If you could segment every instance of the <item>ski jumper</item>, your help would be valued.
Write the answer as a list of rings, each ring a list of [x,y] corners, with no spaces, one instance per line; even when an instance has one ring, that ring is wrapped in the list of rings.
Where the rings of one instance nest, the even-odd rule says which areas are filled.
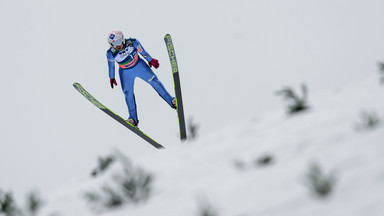
[[[133,118],[137,124],[138,122],[138,118],[134,93],[134,82],[136,77],[140,78],[152,86],[163,99],[173,108],[172,101],[173,97],[169,94],[163,85],[158,78],[144,60],[139,57],[139,53],[149,62],[153,59],[144,49],[138,39],[130,38],[125,40],[125,45],[124,49],[120,51],[112,47],[108,49],[106,55],[108,60],[109,76],[110,80],[115,78],[115,60],[119,66],[119,72],[120,80],[123,92],[124,92],[129,114],[129,118]]]

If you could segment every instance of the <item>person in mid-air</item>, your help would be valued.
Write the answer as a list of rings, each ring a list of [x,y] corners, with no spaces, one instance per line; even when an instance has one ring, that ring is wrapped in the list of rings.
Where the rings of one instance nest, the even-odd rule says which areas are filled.
[[[176,99],[170,95],[158,78],[151,69],[152,66],[157,69],[159,67],[159,63],[157,59],[151,57],[145,50],[139,41],[133,38],[126,39],[121,31],[113,31],[108,34],[108,42],[111,46],[107,51],[107,55],[109,72],[110,84],[112,88],[117,84],[115,77],[115,60],[119,66],[119,73],[122,89],[124,93],[129,113],[129,117],[127,121],[134,126],[137,126],[139,122],[137,114],[134,92],[134,82],[136,77],[140,78],[151,85],[164,100],[174,109],[176,109]],[[139,56],[139,54],[147,60],[148,64]]]

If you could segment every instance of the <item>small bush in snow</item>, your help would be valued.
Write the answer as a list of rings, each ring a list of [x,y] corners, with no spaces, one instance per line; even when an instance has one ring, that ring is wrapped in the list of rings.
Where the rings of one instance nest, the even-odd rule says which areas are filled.
[[[27,195],[27,205],[26,210],[28,213],[28,215],[35,216],[36,216],[38,212],[41,208],[43,204],[43,202],[38,192],[34,191],[36,192],[32,192]]]
[[[192,117],[190,117],[188,123],[188,138],[189,140],[193,140],[197,138],[198,137],[198,133],[199,125],[194,122]]]
[[[235,159],[233,163],[234,163],[235,168],[239,170],[245,170],[246,166],[245,162],[238,159]]]
[[[266,154],[261,156],[255,161],[256,166],[262,166],[271,165],[269,164],[273,163],[273,156],[270,154]]]
[[[211,208],[204,208],[200,210],[200,212],[199,216],[217,216],[216,212]]]
[[[0,190],[0,215],[4,214],[6,216],[36,216],[41,207],[43,202],[37,192],[31,192],[31,193],[27,195],[26,205],[26,209],[24,210],[23,210],[17,206],[15,199],[13,197],[12,193],[8,192],[9,193],[5,193]]]
[[[381,75],[380,83],[383,84],[384,84],[384,63],[382,62],[380,62],[378,63],[379,71]]]
[[[112,180],[109,184],[103,186],[100,190],[84,192],[85,199],[90,203],[94,210],[101,211],[114,208],[119,207],[125,204],[136,204],[144,202],[150,197],[152,190],[153,176],[142,169],[137,167],[133,167],[129,160],[125,156],[120,153],[116,153],[115,157],[123,165],[122,171],[114,174]]]
[[[105,206],[109,208],[112,208],[119,207],[124,203],[124,199],[122,195],[118,194],[120,193],[118,192],[112,188],[108,186],[104,186],[102,189],[103,192],[105,196]]]
[[[317,197],[324,198],[330,195],[334,187],[335,183],[335,179],[333,174],[329,174],[329,175],[324,174],[319,165],[315,164],[312,164],[309,169],[307,176],[306,182],[309,189],[310,189],[311,193]]]
[[[146,201],[149,198],[152,191],[153,176],[152,175],[147,173],[143,170],[139,168],[138,169],[131,171],[133,170],[125,169],[124,171],[121,175],[117,176],[116,180],[120,186],[125,197],[128,202],[137,203]]]
[[[260,156],[255,160],[251,162],[245,162],[241,160],[237,159],[235,159],[233,163],[235,168],[242,171],[249,169],[255,168],[256,167],[254,166],[259,167],[267,166],[273,163],[274,161],[273,155],[267,153],[265,154]]]
[[[15,200],[14,199],[12,193],[9,192],[5,193],[0,190],[0,213],[5,214],[5,216],[17,216],[18,214],[18,209],[16,206]]]
[[[289,103],[287,107],[287,110],[288,114],[293,114],[301,112],[306,110],[309,109],[309,104],[308,106],[307,99],[308,91],[306,85],[302,84],[301,86],[302,92],[302,97],[298,96],[291,87],[286,87],[276,92],[277,95],[279,95],[283,96],[285,100]]]
[[[98,193],[100,192],[94,191],[86,191],[88,192],[84,192],[83,197],[92,205],[98,206],[98,204],[103,204],[104,206],[103,202],[103,198],[102,194]]]
[[[201,216],[217,216],[218,214],[214,208],[207,202],[200,204],[200,206],[198,210],[198,214],[196,215]]]
[[[356,125],[356,130],[359,131],[365,131],[374,129],[380,126],[381,124],[381,120],[379,116],[376,112],[369,112],[363,111],[360,116],[360,120]]]
[[[106,171],[114,161],[116,156],[110,155],[103,158],[104,157],[99,157],[98,160],[98,167],[97,167],[92,171],[91,175],[95,177],[100,174]]]

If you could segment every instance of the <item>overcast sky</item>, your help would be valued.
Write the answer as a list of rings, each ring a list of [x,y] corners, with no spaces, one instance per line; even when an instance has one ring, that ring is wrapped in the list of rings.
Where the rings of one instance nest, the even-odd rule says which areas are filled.
[[[172,35],[180,70],[186,117],[193,117],[200,125],[200,134],[205,135],[243,119],[261,115],[271,109],[282,109],[282,100],[273,94],[285,85],[298,88],[301,83],[308,84],[309,96],[325,90],[336,91],[341,86],[362,79],[377,68],[377,61],[384,61],[383,1],[379,0],[325,0],[319,1],[297,0],[287,1],[279,0],[199,1],[154,0],[132,1],[85,1],[64,0],[8,1],[0,0],[0,68],[2,76],[0,88],[1,101],[0,148],[0,188],[14,191],[19,195],[37,187],[46,193],[80,178],[86,178],[96,162],[96,156],[108,154],[114,148],[129,148],[128,154],[143,154],[157,150],[104,114],[78,94],[72,86],[72,82],[79,82],[105,105],[123,117],[128,118],[127,110],[119,79],[118,88],[110,89],[105,53],[108,48],[106,36],[110,30],[120,29],[129,37],[138,38],[149,53],[160,61],[160,68],[155,71],[167,89],[174,95],[170,66],[163,38],[168,32]],[[135,86],[135,90],[141,129],[165,146],[179,145],[176,113],[164,102],[150,86],[138,79]]]

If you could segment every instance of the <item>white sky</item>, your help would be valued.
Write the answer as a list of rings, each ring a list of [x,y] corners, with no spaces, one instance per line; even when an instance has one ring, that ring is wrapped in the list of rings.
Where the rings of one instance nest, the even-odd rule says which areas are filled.
[[[22,194],[37,187],[47,193],[61,185],[88,174],[95,164],[97,156],[107,154],[110,149],[125,146],[131,146],[131,154],[142,154],[156,150],[100,111],[78,94],[72,86],[72,82],[79,82],[105,105],[126,118],[127,111],[120,85],[115,90],[110,90],[105,52],[108,47],[106,36],[110,30],[119,29],[129,36],[138,38],[149,53],[160,61],[160,68],[155,71],[168,90],[173,94],[172,78],[163,36],[168,33],[172,34],[180,69],[186,117],[193,116],[201,125],[201,135],[207,134],[222,127],[281,106],[281,99],[273,94],[285,85],[297,87],[303,82],[307,84],[311,95],[325,89],[338,89],[341,85],[361,79],[376,67],[377,62],[384,59],[383,0],[350,1],[345,0],[321,1],[295,0],[291,1],[276,0],[204,1],[149,0],[137,1],[81,1],[66,0],[8,1],[0,0],[0,69],[2,76],[0,94],[2,101],[0,131],[0,188]],[[148,85],[137,79],[135,89],[141,128],[165,146],[178,145],[176,115]]]

